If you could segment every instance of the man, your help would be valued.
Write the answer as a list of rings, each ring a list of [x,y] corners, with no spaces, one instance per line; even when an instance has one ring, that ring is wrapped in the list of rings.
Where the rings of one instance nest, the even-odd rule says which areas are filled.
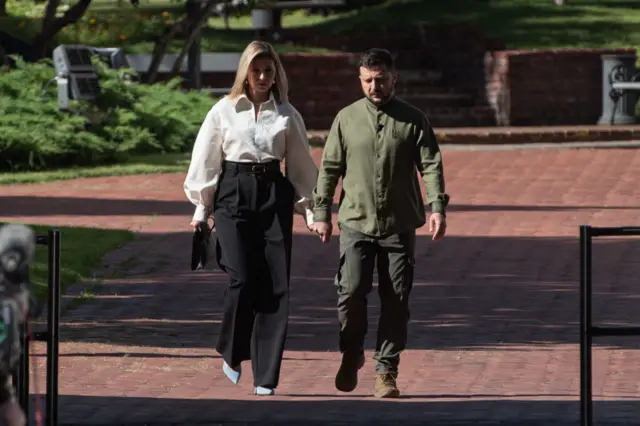
[[[339,344],[343,359],[335,379],[336,389],[349,393],[357,387],[358,371],[364,364],[364,340],[367,329],[367,295],[372,289],[374,266],[378,268],[378,290],[381,301],[381,312],[374,358],[377,362],[375,392],[376,397],[398,397],[400,393],[396,384],[400,354],[405,349],[409,316],[408,298],[412,287],[416,230],[427,222],[416,169],[421,173],[427,188],[427,200],[430,207],[429,228],[434,240],[442,239],[446,229],[445,211],[449,198],[445,191],[441,153],[429,122],[421,111],[394,96],[394,88],[397,77],[391,53],[382,49],[370,49],[360,60],[360,80],[365,97],[340,111],[334,121],[326,142],[314,198],[314,223],[310,228],[321,236],[322,242],[328,242],[332,234],[331,213],[332,201],[339,178],[344,179],[338,215],[340,231],[340,259],[336,282],[338,288]]]

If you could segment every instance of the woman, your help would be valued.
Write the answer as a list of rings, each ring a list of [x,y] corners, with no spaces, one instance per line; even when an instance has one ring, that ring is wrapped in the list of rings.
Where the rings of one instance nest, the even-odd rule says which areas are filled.
[[[234,84],[229,94],[214,105],[207,115],[196,139],[184,187],[187,197],[196,207],[191,226],[195,229],[213,213],[220,252],[219,266],[229,275],[229,285],[226,290],[221,328],[216,350],[223,356],[223,373],[236,385],[241,375],[241,362],[252,360],[255,395],[274,395],[278,382],[287,329],[291,246],[294,209],[305,216],[308,227],[312,222],[311,199],[318,172],[310,153],[305,125],[300,114],[288,101],[288,87],[286,75],[279,59],[272,46],[265,42],[255,41],[249,44],[241,56]],[[285,160],[285,177],[281,172],[280,161]]]

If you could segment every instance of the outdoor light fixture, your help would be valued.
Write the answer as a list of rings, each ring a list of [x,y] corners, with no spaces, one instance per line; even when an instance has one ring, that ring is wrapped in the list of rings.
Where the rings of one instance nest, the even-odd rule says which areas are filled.
[[[97,55],[112,69],[119,69],[132,70],[126,54],[122,48],[114,47],[91,47],[93,53]],[[129,71],[120,71],[120,76],[127,84],[137,80],[136,74]]]
[[[122,48],[110,47],[91,47],[92,52],[98,55],[105,61],[106,61],[110,68],[117,69],[126,68],[130,68],[130,66],[125,53]]]
[[[53,60],[56,73],[55,79],[58,87],[58,105],[60,109],[68,109],[68,103],[70,99],[77,100],[95,100],[100,94],[99,78],[94,69],[91,59],[93,52],[91,47],[83,45],[60,45],[53,50]]]

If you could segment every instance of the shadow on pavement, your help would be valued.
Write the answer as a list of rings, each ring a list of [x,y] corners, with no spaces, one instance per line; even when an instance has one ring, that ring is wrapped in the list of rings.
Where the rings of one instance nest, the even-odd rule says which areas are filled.
[[[415,282],[411,297],[412,318],[410,328],[409,349],[473,350],[494,347],[506,350],[513,345],[537,347],[549,344],[578,344],[579,264],[578,238],[510,237],[472,237],[450,236],[435,245],[426,237],[418,237]],[[164,257],[145,251],[143,262],[123,278],[110,280],[103,284],[95,300],[84,303],[63,318],[63,340],[163,347],[213,347],[218,330],[227,276],[218,271],[189,272],[190,233],[164,235],[160,238],[172,242],[171,247],[155,247],[165,251]],[[338,258],[337,237],[328,246],[320,244],[315,236],[297,234],[294,242],[289,339],[286,346],[290,350],[315,351],[337,351],[336,295],[333,279]],[[635,238],[596,240],[593,247],[594,270],[594,302],[593,317],[595,322],[640,323],[640,312],[637,308],[640,245]],[[368,349],[374,345],[379,305],[375,287],[370,297]],[[616,339],[610,345],[626,348],[640,347],[636,339]],[[609,339],[601,338],[599,342],[609,344]]]
[[[554,426],[578,424],[578,400],[547,400],[549,396],[519,395],[513,397],[496,399],[490,396],[456,396],[467,399],[451,401],[447,395],[427,395],[418,396],[422,400],[402,399],[393,401],[369,399],[351,399],[341,396],[330,398],[311,395],[290,400],[280,397],[261,399],[250,396],[248,400],[223,399],[217,400],[202,397],[195,399],[143,398],[131,396],[113,397],[102,397],[63,395],[60,400],[60,426],[137,426],[141,425],[156,426],[197,426],[284,425],[288,426],[299,425],[407,425],[411,426],[434,425],[457,425]],[[640,413],[640,402],[631,400],[594,401],[594,424],[606,426],[638,424],[633,422],[633,413]]]
[[[0,197],[0,217],[21,217],[26,215],[31,217],[68,215],[73,216],[86,216],[135,215],[145,216],[149,215],[180,216],[189,217],[193,212],[193,208],[187,200],[175,201],[152,199],[122,199],[83,197],[5,195]],[[581,210],[639,210],[640,206],[576,206],[554,205],[482,205],[452,204],[449,209],[452,212],[496,212],[505,211],[523,212],[536,211],[545,212]],[[335,204],[333,211],[338,212]]]

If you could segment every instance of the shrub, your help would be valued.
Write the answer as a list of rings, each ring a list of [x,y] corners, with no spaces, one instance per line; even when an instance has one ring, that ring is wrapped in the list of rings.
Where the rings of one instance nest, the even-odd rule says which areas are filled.
[[[149,85],[125,81],[121,76],[121,70],[110,69],[98,60],[94,59],[101,86],[101,93],[96,102],[70,101],[70,112],[58,111],[56,82],[46,85],[55,72],[49,60],[28,64],[15,57],[16,63],[13,69],[4,69],[0,74],[0,171],[19,171],[110,163],[126,160],[130,155],[137,154],[184,152],[190,149],[203,118],[216,100],[202,92],[185,92],[180,87],[180,79]]]

